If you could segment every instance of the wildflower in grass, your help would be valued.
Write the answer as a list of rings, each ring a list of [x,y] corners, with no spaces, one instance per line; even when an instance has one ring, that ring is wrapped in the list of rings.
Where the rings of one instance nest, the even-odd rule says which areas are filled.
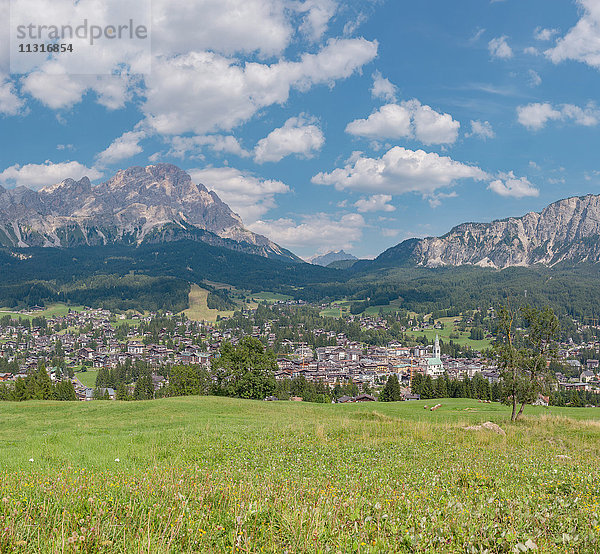
[[[31,458],[30,457],[29,462],[34,462],[34,460],[35,459]]]
[[[116,457],[115,462],[119,463],[117,462],[120,462],[120,460],[121,459],[117,458]]]

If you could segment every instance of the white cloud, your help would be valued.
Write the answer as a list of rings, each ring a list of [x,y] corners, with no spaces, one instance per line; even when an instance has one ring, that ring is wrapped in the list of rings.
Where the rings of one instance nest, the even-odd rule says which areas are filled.
[[[289,187],[281,181],[262,179],[250,173],[230,167],[194,169],[188,171],[194,181],[202,183],[210,190],[214,190],[222,200],[230,206],[234,211],[240,215],[246,224],[254,222],[261,217],[271,209],[276,207],[275,195],[289,192]]]
[[[484,28],[479,28],[473,35],[469,40],[470,43],[473,44],[479,41],[479,40],[486,31],[486,29]]]
[[[249,157],[250,153],[244,149],[237,138],[231,135],[201,135],[188,137],[182,136],[174,136],[169,140],[171,148],[168,154],[175,157],[182,158],[188,155],[195,157],[199,157],[197,152],[206,146],[215,152],[233,154],[242,157]]]
[[[553,108],[551,104],[547,103],[534,103],[524,106],[519,106],[517,109],[518,121],[524,126],[531,130],[538,130],[544,127],[549,120],[554,120],[561,119],[562,115],[560,111]]]
[[[80,80],[66,75],[60,78],[56,75],[39,71],[35,71],[22,79],[22,87],[23,91],[29,94],[48,107],[55,110],[70,107],[80,101],[87,86]]]
[[[489,41],[488,46],[489,51],[492,58],[505,59],[509,59],[513,57],[513,52],[507,41],[508,36],[504,36],[495,38]]]
[[[354,242],[361,239],[365,222],[361,214],[347,214],[338,219],[329,214],[319,213],[301,216],[301,223],[289,218],[283,218],[276,220],[260,220],[248,226],[250,230],[268,237],[284,247],[291,248],[303,248],[310,250],[328,251],[352,248]]]
[[[347,133],[357,136],[379,139],[415,138],[425,144],[452,144],[457,140],[460,123],[453,119],[451,115],[437,112],[427,105],[422,105],[417,99],[396,104],[387,104],[371,114],[367,119],[358,119],[349,123],[346,128]]]
[[[142,152],[143,150],[138,141],[145,139],[148,135],[143,131],[131,131],[125,133],[113,141],[108,148],[101,152],[97,157],[98,164],[103,167],[114,164],[122,160],[130,158]]]
[[[539,86],[542,82],[542,80],[539,74],[534,70],[530,69],[528,72],[529,78],[529,85],[533,87]]]
[[[416,138],[424,144],[428,145],[435,144],[451,144],[455,142],[458,136],[458,132],[460,127],[460,123],[453,119],[451,115],[438,113],[430,107],[426,105],[421,105],[416,99],[409,102],[413,110],[413,118]]]
[[[5,185],[20,186],[24,186],[34,189],[38,189],[44,186],[55,184],[60,182],[68,178],[78,180],[85,176],[93,180],[100,178],[103,174],[94,168],[89,168],[75,161],[58,163],[54,163],[48,160],[42,164],[12,165],[0,173],[0,183]]]
[[[18,96],[13,83],[8,80],[5,76],[0,73],[0,114],[12,116],[22,113],[25,105],[24,100]]]
[[[411,114],[408,108],[404,105],[388,104],[383,106],[373,113],[366,119],[358,119],[349,123],[346,128],[347,133],[357,136],[373,138],[390,138],[394,139],[413,136]]]
[[[297,62],[287,61],[283,56],[298,30],[316,40],[321,38],[337,8],[336,0],[194,0],[152,0],[152,72],[140,69],[141,62],[130,53],[121,51],[121,47],[99,51],[96,46],[88,51],[76,45],[78,56],[68,57],[72,67],[62,59],[45,61],[38,69],[22,78],[22,90],[53,110],[67,109],[80,102],[88,91],[94,92],[96,101],[110,109],[122,108],[136,94],[145,99],[144,112],[160,132],[179,134],[190,132],[200,135],[217,130],[228,129],[246,121],[263,107],[286,102],[290,89],[306,90],[315,84],[329,84],[349,76],[375,57],[378,43],[361,39],[332,39],[316,54],[304,53]],[[96,16],[95,23],[102,24],[110,14],[104,5],[93,0],[79,0],[76,12],[60,6],[51,0],[27,0],[42,21],[70,21],[74,13],[90,11]],[[122,70],[123,57],[132,74],[145,74],[143,79],[111,75]],[[171,98],[161,94],[163,90],[182,106],[181,113],[168,104]],[[274,63],[243,62],[249,58],[262,60],[277,57]],[[175,121],[171,129],[167,122],[172,116]],[[95,68],[92,75],[87,75],[91,66]],[[192,96],[198,105],[193,110]]]
[[[360,198],[354,205],[360,213],[381,211],[390,212],[394,211],[397,209],[392,205],[388,203],[392,200],[392,195],[381,194],[373,195],[368,198]]]
[[[76,75],[60,74],[65,70],[57,62],[47,62],[42,69],[31,73],[22,78],[22,90],[46,106],[54,110],[67,109],[80,102],[84,94],[89,90],[95,93],[97,102],[111,110],[122,108],[131,99],[132,93],[130,86],[133,82],[128,76],[98,75]]]
[[[262,57],[276,56],[282,54],[291,41],[294,31],[290,19],[291,13],[285,10],[289,6],[280,0],[193,0],[153,0],[153,48],[161,55],[176,55],[191,51],[209,50],[225,55],[246,54],[257,53]]]
[[[275,129],[266,137],[260,140],[256,145],[254,159],[257,163],[272,162],[277,162],[289,155],[294,154],[310,157],[322,148],[325,141],[324,135],[314,119],[302,115],[298,117],[292,117],[286,121],[283,127]]]
[[[355,191],[397,195],[412,192],[420,193],[427,196],[433,194],[437,189],[448,187],[459,179],[488,180],[488,175],[478,167],[467,165],[434,153],[428,153],[421,150],[414,151],[396,146],[391,149],[380,158],[365,157],[360,153],[356,153],[343,168],[338,168],[330,173],[319,173],[312,178],[314,184],[333,185],[339,190],[349,189]]]
[[[298,10],[306,14],[300,27],[300,31],[309,37],[312,41],[316,41],[320,40],[327,30],[329,22],[335,14],[337,10],[337,4],[332,0],[306,0],[299,6]]]
[[[386,228],[385,228],[381,230],[381,232],[382,236],[386,237],[391,238],[398,236],[400,232],[400,229]]]
[[[366,22],[368,18],[366,14],[361,11],[355,18],[350,20],[345,23],[343,30],[343,36],[351,36],[362,24]]]
[[[240,64],[231,59],[209,52],[193,52],[170,59],[159,59],[154,62],[152,74],[146,78],[147,90],[143,110],[150,125],[163,134],[178,134],[192,132],[200,135],[217,130],[229,130],[250,119],[262,108],[275,104],[283,104],[287,99],[292,88],[304,91],[317,84],[331,84],[337,80],[349,77],[376,56],[378,44],[362,39],[332,39],[316,54],[303,54],[298,62],[282,61],[270,65],[255,63]]]
[[[600,121],[600,111],[594,104],[590,103],[584,108],[570,104],[563,104],[558,106],[554,106],[549,103],[534,103],[523,106],[519,106],[517,110],[518,122],[530,130],[539,130],[546,126],[549,121],[565,121],[569,120],[578,125],[587,126],[596,126]]]
[[[491,124],[487,121],[471,120],[471,132],[464,136],[471,137],[478,137],[484,140],[489,139],[495,138],[496,136]]]
[[[449,198],[455,198],[459,195],[454,191],[450,191],[452,192],[446,193],[440,192],[427,196],[428,202],[432,208],[437,208],[442,204],[442,200]]]
[[[372,75],[373,81],[373,85],[371,89],[372,97],[385,100],[389,102],[395,102],[396,99],[397,87],[386,78],[384,78],[378,70]]]
[[[573,60],[582,62],[596,68],[600,68],[600,5],[597,0],[577,0],[583,11],[583,15],[574,27],[569,30],[566,35],[558,40],[554,48],[548,49],[545,53],[555,64],[567,60]]]
[[[548,41],[552,39],[559,32],[558,29],[554,29],[544,28],[537,27],[534,31],[534,39],[541,41]]]
[[[525,177],[517,178],[512,171],[507,173],[500,173],[499,178],[491,182],[488,188],[494,192],[502,196],[519,198],[526,197],[535,197],[539,196],[539,190],[533,185]]]

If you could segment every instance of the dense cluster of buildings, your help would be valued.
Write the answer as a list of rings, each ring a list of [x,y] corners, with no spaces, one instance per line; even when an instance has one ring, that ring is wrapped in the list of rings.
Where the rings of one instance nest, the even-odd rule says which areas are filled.
[[[141,359],[154,371],[156,388],[165,383],[160,377],[160,367],[174,364],[197,364],[208,367],[225,340],[236,344],[243,334],[239,329],[226,329],[226,325],[199,324],[188,320],[180,320],[173,330],[161,329],[154,333],[140,331],[140,324],[151,323],[157,314],[134,315],[125,334],[119,329],[125,317],[98,308],[47,317],[44,326],[36,326],[22,320],[4,318],[0,330],[0,354],[4,369],[0,374],[0,381],[13,381],[28,374],[44,359],[52,379],[72,378],[82,399],[90,399],[93,391],[82,385],[77,378],[77,371],[84,367],[95,369],[112,368]],[[437,377],[447,374],[450,379],[473,378],[478,372],[493,383],[499,379],[498,369],[482,358],[455,358],[442,354],[437,336],[434,345],[406,346],[396,342],[377,347],[349,340],[345,334],[313,328],[313,336],[325,335],[329,346],[315,347],[309,343],[286,340],[279,344],[280,350],[289,354],[278,357],[275,378],[288,379],[302,376],[309,381],[320,381],[327,384],[354,382],[362,389],[366,384],[371,389],[385,383],[390,375],[397,375],[402,385],[408,385],[416,373]],[[564,389],[583,390],[600,390],[600,365],[598,360],[590,359],[583,365],[576,359],[580,348],[594,349],[600,346],[594,343],[586,346],[565,345],[559,354],[573,369],[577,377],[568,378],[562,373],[557,374],[559,386]],[[251,335],[272,346],[275,340],[272,324],[268,323],[261,327],[253,327]],[[385,322],[377,317],[362,317],[359,322],[364,329],[385,328]],[[62,359],[62,367],[53,367],[49,361],[58,358]],[[115,391],[108,391],[110,397]]]

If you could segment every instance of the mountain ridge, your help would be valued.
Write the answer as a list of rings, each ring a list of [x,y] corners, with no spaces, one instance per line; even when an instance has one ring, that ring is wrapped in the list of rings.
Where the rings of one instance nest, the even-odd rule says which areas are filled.
[[[363,269],[368,266],[411,265],[430,267],[471,265],[501,269],[517,266],[528,267],[538,264],[551,267],[561,263],[600,262],[600,195],[589,194],[581,196],[575,196],[553,202],[539,212],[529,212],[523,216],[506,218],[486,223],[461,223],[439,237],[429,237],[421,239],[409,239],[383,252],[370,264],[360,262],[353,267]]]
[[[145,242],[187,239],[198,240],[219,246],[298,263],[299,258],[262,235],[255,234],[244,227],[242,219],[223,202],[214,191],[210,191],[202,184],[195,184],[186,172],[171,164],[156,164],[145,167],[136,166],[121,170],[108,180],[94,187],[86,176],[78,181],[67,179],[36,191],[23,187],[11,189],[0,188],[0,245],[10,248],[47,247],[99,246],[111,244],[141,244]]]
[[[319,265],[325,267],[334,262],[339,261],[358,260],[358,258],[352,254],[346,253],[343,249],[338,251],[331,251],[326,253],[322,255],[316,255],[308,260],[311,264],[315,265]]]

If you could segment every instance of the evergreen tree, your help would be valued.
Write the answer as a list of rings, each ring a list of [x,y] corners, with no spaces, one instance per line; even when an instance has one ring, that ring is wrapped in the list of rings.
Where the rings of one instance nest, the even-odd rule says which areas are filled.
[[[126,401],[130,399],[130,396],[127,390],[126,385],[122,382],[121,382],[118,387],[116,393],[116,400],[122,401]]]
[[[402,400],[401,390],[397,375],[392,375],[388,377],[386,384],[384,388],[379,396],[378,400],[382,402],[389,402],[398,401]]]
[[[77,398],[74,387],[72,382],[68,380],[60,381],[56,386],[56,399],[60,401],[76,401]]]

